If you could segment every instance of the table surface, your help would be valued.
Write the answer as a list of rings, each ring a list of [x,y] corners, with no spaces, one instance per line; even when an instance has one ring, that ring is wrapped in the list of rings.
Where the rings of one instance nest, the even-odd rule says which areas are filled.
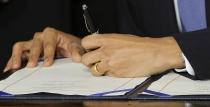
[[[5,101],[1,100],[0,103],[0,107],[154,107],[152,106],[159,107],[210,107],[210,101],[192,101],[194,102],[177,101],[171,102],[173,101],[73,101],[63,100],[65,101],[59,100],[45,100],[39,101],[35,100],[29,101]]]

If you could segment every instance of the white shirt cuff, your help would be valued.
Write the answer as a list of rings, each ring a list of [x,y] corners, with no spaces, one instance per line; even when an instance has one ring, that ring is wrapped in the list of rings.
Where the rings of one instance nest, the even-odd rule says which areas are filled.
[[[176,72],[188,72],[190,75],[195,76],[195,74],[194,70],[191,65],[190,63],[183,53],[181,54],[185,62],[185,67],[187,68],[181,69],[175,69]]]

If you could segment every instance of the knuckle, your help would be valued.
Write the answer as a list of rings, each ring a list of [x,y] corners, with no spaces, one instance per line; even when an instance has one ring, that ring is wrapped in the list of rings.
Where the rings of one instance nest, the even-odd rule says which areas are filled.
[[[36,53],[35,52],[31,52],[29,55],[29,59],[32,60],[36,57]]]
[[[104,47],[102,47],[97,50],[101,53],[100,54],[102,57],[108,59],[106,58],[110,57],[110,50],[108,49],[103,46]],[[113,53],[112,52],[112,54],[113,54]]]
[[[40,38],[42,33],[43,32],[37,32],[34,34],[34,38]]]
[[[45,50],[50,51],[50,52],[55,50],[56,47],[54,47],[51,45],[46,45],[45,48]]]
[[[55,48],[51,47],[45,47],[44,52],[45,50],[45,55],[46,53],[49,54],[54,54],[55,52]]]
[[[93,44],[90,42],[99,42],[100,43],[104,40],[100,40],[102,39],[102,36],[97,35],[99,34],[93,34],[95,35],[90,35],[83,38],[81,41],[82,46],[85,47],[89,45],[89,44]]]
[[[22,47],[23,43],[24,42],[16,42],[13,47],[13,49],[20,48]]]
[[[51,27],[47,27],[42,31],[45,32],[52,32],[57,31],[53,28]]]
[[[46,41],[50,40],[54,40],[57,39],[58,35],[60,34],[58,30],[55,29],[50,27],[47,27],[43,30],[42,35],[43,39]]]

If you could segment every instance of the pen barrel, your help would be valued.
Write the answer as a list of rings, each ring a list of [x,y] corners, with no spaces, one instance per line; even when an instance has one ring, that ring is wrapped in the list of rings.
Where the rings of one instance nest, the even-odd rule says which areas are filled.
[[[84,11],[83,15],[85,22],[87,30],[88,30],[91,34],[98,33],[98,29],[96,29],[96,26],[95,26],[91,16],[90,17],[90,12],[89,14],[88,9],[86,5],[84,3],[83,7],[83,11]]]

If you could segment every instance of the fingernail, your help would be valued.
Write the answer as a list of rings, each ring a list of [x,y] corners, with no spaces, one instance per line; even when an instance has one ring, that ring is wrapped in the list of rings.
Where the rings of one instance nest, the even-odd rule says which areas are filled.
[[[26,67],[29,68],[33,67],[33,63],[32,62],[28,62]]]
[[[7,66],[3,71],[3,72],[7,72],[9,69]]]

